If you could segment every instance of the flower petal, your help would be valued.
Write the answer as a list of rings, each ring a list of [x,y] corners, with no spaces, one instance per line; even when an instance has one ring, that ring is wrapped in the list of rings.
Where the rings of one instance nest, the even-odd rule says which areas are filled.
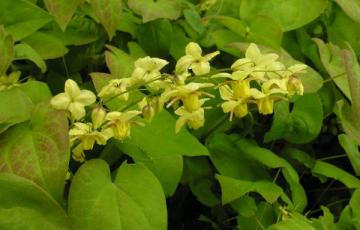
[[[206,74],[210,72],[210,66],[209,62],[196,62],[198,63],[193,63],[190,68],[192,69],[196,76],[197,75],[202,75]]]
[[[202,53],[202,49],[201,48],[198,44],[194,42],[191,42],[186,46],[185,51],[187,55],[190,55],[197,59],[200,58],[201,58]]]
[[[65,86],[65,92],[70,98],[74,98],[78,96],[80,93],[80,89],[78,85],[74,80],[70,79],[68,79],[67,81],[66,79]]]
[[[79,120],[84,117],[86,112],[83,104],[82,104],[78,102],[74,102],[69,105],[68,109],[70,112],[73,118],[75,118],[75,120]]]
[[[75,98],[74,97],[74,101],[78,102],[84,105],[89,105],[93,104],[96,100],[96,96],[95,95],[92,91],[86,90],[81,90],[79,95]]]
[[[56,109],[62,110],[66,110],[70,104],[71,102],[71,100],[68,95],[64,93],[60,93],[52,98],[50,102],[52,106]]]

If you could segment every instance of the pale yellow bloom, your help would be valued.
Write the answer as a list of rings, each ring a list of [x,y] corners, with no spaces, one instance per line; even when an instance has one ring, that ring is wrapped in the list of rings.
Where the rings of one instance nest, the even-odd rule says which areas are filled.
[[[176,73],[180,74],[188,70],[192,70],[193,71],[195,75],[202,75],[206,74],[210,72],[210,65],[209,61],[219,54],[221,53],[218,51],[202,56],[202,49],[197,43],[191,42],[186,46],[185,51],[186,55],[180,58],[177,63],[175,69],[176,69]]]
[[[108,84],[103,87],[98,94],[99,97],[103,99],[114,97],[116,97],[119,99],[126,101],[128,100],[129,93],[127,91],[128,86],[129,88],[130,79],[128,78],[123,78],[121,79],[113,79],[108,82]]]
[[[104,127],[110,128],[112,132],[114,138],[121,140],[123,140],[130,136],[131,130],[131,125],[137,122],[131,120],[142,112],[138,111],[132,111],[120,112],[117,111],[113,112],[109,112],[106,117],[107,123]]]
[[[78,144],[74,149],[73,147],[72,154],[72,158],[76,161],[81,163],[85,162],[85,154],[81,144]]]
[[[289,77],[288,81],[287,82],[287,90],[290,96],[292,96],[296,94],[301,95],[303,95],[304,91],[303,85],[301,81],[301,80],[296,77]]]
[[[107,137],[104,133],[94,130],[92,124],[90,123],[84,123],[76,122],[73,127],[69,132],[70,140],[73,144],[76,140],[80,140],[81,144],[83,150],[90,150],[94,147],[95,142],[100,145],[105,145],[107,141]]]
[[[237,117],[241,118],[247,115],[248,113],[248,108],[247,104],[249,99],[250,99],[251,94],[250,93],[250,86],[249,81],[245,80],[241,81],[232,81],[231,84],[231,88],[227,85],[223,85],[219,87],[220,95],[223,100],[225,100],[226,101],[221,104],[222,110],[223,108],[224,113],[230,113],[230,120],[232,120],[233,115],[237,116]]]
[[[0,91],[6,90],[19,85],[18,81],[20,77],[21,73],[20,71],[16,71],[11,73],[7,76],[6,75],[0,76]]]
[[[193,111],[189,111],[183,106],[179,107],[175,112],[179,117],[176,123],[175,131],[178,133],[182,127],[186,124],[192,129],[197,129],[203,126],[205,122],[204,112],[204,108],[201,108],[201,107],[207,99],[201,99],[199,103],[199,107],[197,110]]]
[[[59,94],[55,96],[51,99],[51,105],[56,109],[65,110],[69,111],[71,116],[76,120],[78,120],[84,117],[86,112],[85,110],[85,106],[93,104],[96,100],[94,93],[88,90],[80,90],[76,82],[70,79],[65,82],[65,92]]]
[[[92,110],[91,117],[94,129],[98,129],[104,123],[106,115],[106,112],[104,108],[99,106],[98,106]]]
[[[161,78],[161,74],[160,71],[164,66],[168,64],[169,63],[165,60],[157,58],[152,58],[148,56],[147,57],[141,58],[135,61],[134,66],[135,64],[135,68],[131,76],[130,81],[131,86],[139,85],[144,84],[151,89],[156,90],[160,89],[163,85],[163,82],[160,80],[156,80]]]

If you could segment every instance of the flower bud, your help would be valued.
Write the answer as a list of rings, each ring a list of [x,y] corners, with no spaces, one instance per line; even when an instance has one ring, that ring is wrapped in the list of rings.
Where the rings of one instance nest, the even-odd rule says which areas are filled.
[[[299,95],[303,95],[304,90],[302,82],[298,78],[294,77],[290,77],[287,84],[287,89],[290,95],[298,94]]]
[[[92,111],[91,117],[93,125],[93,129],[97,129],[98,128],[102,125],[104,121],[106,116],[106,112],[104,108],[99,106],[95,108]]]
[[[272,98],[268,97],[263,97],[265,98],[258,99],[257,103],[258,107],[259,113],[266,115],[271,114],[273,113],[273,109],[274,101]]]
[[[183,99],[184,106],[187,111],[192,112],[197,110],[200,108],[200,104],[199,95],[197,93],[193,93],[187,96]]]
[[[146,105],[142,108],[142,112],[143,118],[146,120],[144,121],[150,122],[152,122],[150,121],[154,118],[155,114],[155,109],[150,105]]]

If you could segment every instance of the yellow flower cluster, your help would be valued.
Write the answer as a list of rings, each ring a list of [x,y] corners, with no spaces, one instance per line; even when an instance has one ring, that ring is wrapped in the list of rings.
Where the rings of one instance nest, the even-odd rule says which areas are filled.
[[[285,99],[296,94],[303,95],[303,86],[300,80],[293,74],[303,73],[307,67],[305,64],[296,64],[287,68],[280,62],[276,60],[280,57],[276,54],[267,54],[263,55],[255,44],[250,44],[245,54],[245,58],[239,59],[233,63],[231,67],[232,73],[222,73],[214,75],[213,77],[221,77],[229,79],[220,85],[219,89],[221,98],[225,101],[220,105],[225,113],[230,113],[230,121],[234,116],[241,118],[248,114],[248,103],[256,103],[258,108],[259,113],[266,115],[273,113],[273,105],[276,100]]]
[[[204,55],[201,48],[197,43],[191,42],[186,46],[185,55],[178,60],[173,74],[160,73],[161,69],[169,63],[165,60],[148,56],[137,60],[134,62],[135,69],[128,78],[110,80],[99,92],[97,96],[89,90],[81,90],[75,81],[70,79],[66,81],[64,92],[53,97],[51,103],[54,108],[66,111],[71,121],[71,128],[69,132],[70,142],[73,147],[73,158],[79,161],[85,161],[84,150],[89,150],[93,148],[94,144],[105,145],[111,137],[122,141],[129,137],[132,125],[143,125],[137,119],[140,114],[146,122],[150,122],[156,114],[162,110],[165,104],[167,108],[172,107],[177,117],[175,131],[178,132],[185,125],[192,129],[197,129],[203,126],[205,122],[205,110],[204,103],[213,96],[204,90],[216,87],[214,84],[202,81],[203,77],[226,78],[218,87],[221,98],[225,101],[220,105],[225,113],[230,113],[230,120],[235,116],[241,118],[248,114],[248,103],[255,103],[262,114],[273,114],[273,105],[276,100],[289,98],[295,94],[302,95],[303,91],[302,83],[294,74],[303,72],[307,67],[301,63],[287,68],[278,60],[278,54],[267,54],[263,55],[255,44],[251,44],[245,53],[245,57],[234,62],[230,69],[230,73],[220,73],[212,75],[209,62],[220,53],[218,51]],[[145,86],[148,93],[138,104],[139,110],[123,111],[108,111],[101,105],[115,98],[128,102],[130,91],[138,89]],[[86,106],[92,106],[90,122],[86,122]],[[95,105],[98,96],[99,102]]]

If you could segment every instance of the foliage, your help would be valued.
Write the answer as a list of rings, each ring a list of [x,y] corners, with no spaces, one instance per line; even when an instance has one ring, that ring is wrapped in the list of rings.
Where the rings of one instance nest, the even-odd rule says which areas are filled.
[[[0,31],[0,229],[121,229],[125,230],[152,229],[360,229],[360,157],[359,153],[360,137],[360,66],[360,1],[354,0],[131,0],[0,0]]]

